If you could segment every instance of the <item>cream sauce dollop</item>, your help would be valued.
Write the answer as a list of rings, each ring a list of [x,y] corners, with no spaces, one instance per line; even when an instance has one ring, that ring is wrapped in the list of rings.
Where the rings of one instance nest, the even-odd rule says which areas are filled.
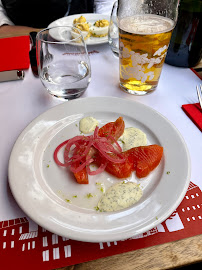
[[[123,143],[123,147],[122,145],[123,151],[126,151],[134,147],[142,146],[146,146],[147,144],[147,138],[145,133],[139,129],[138,128],[130,127],[125,129],[123,134],[120,138],[120,139]]]
[[[139,201],[142,196],[143,192],[139,185],[133,182],[121,182],[110,187],[102,197],[98,203],[98,207],[100,211],[109,212],[121,210],[129,207]]]
[[[79,128],[80,132],[85,133],[83,134],[88,134],[94,131],[97,125],[98,127],[99,123],[95,118],[91,117],[85,117],[81,119],[79,123]]]

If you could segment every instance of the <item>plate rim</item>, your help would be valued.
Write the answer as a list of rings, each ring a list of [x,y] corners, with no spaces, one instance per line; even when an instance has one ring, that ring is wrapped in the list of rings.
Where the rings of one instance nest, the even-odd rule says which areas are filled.
[[[18,137],[15,143],[11,152],[9,160],[8,173],[8,179],[10,188],[13,195],[16,201],[22,210],[34,221],[39,225],[54,233],[66,237],[70,237],[65,234],[60,234],[57,229],[51,228],[36,218],[29,214],[25,206],[21,204],[21,200],[16,196],[11,175],[12,160],[12,156],[15,149],[21,138],[31,126],[46,115],[56,110],[60,110],[60,108],[68,106],[69,102],[74,103],[85,102],[89,102],[89,100],[95,100],[100,99],[105,100],[122,101],[133,104],[139,104],[137,105],[144,108],[146,107],[151,110],[159,116],[168,123],[169,123],[180,139],[180,140],[183,145],[186,152],[186,156],[188,164],[187,171],[187,177],[185,181],[184,186],[178,198],[169,210],[157,220],[152,223],[147,225],[142,231],[131,235],[131,230],[123,233],[126,236],[120,238],[116,235],[121,233],[120,232],[110,237],[101,235],[95,239],[91,236],[90,240],[88,235],[82,235],[82,232],[77,235],[69,238],[80,241],[93,242],[117,241],[129,238],[140,233],[146,232],[161,223],[171,215],[177,208],[183,199],[189,186],[191,174],[191,161],[189,151],[185,141],[183,137],[179,131],[172,122],[156,110],[149,106],[136,101],[124,99],[123,98],[103,96],[104,97],[91,97],[81,98],[76,100],[68,101],[50,108],[38,116],[33,119],[24,129]]]

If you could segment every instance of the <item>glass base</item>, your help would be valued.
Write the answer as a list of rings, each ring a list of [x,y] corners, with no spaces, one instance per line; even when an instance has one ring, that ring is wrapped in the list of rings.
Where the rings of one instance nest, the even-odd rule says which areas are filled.
[[[69,91],[67,95],[66,95],[63,93],[59,94],[59,93],[57,94],[47,89],[48,93],[54,97],[61,100],[67,100],[65,101],[72,100],[78,98],[84,94],[85,90],[83,91],[82,91],[75,93],[75,92],[72,94],[69,93]]]
[[[145,90],[140,89],[140,85],[135,86],[134,84],[132,88],[134,89],[130,89],[120,83],[120,87],[123,91],[133,95],[143,96],[144,95],[150,94],[155,91],[157,86],[156,85],[154,86],[148,86],[148,88],[149,89]]]

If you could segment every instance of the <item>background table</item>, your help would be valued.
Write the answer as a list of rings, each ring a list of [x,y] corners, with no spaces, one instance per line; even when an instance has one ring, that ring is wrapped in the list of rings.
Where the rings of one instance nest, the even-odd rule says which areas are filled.
[[[199,264],[202,260],[202,235],[197,236],[181,240],[160,245],[142,249],[105,258],[68,267],[60,268],[57,270],[107,270],[123,270],[121,269],[128,270],[161,270],[172,269],[180,267],[183,267],[183,270],[189,270],[201,269],[201,264]]]

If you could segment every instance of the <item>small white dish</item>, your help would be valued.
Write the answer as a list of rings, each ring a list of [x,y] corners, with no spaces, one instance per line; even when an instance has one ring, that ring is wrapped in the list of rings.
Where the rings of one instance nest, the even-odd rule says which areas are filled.
[[[91,98],[83,98],[66,102],[47,111],[30,123],[21,134],[14,145],[9,162],[9,182],[11,190],[18,204],[28,216],[41,226],[52,232],[62,236],[77,240],[91,242],[115,241],[131,237],[147,231],[162,222],[173,213],[184,197],[190,181],[190,172],[191,168],[189,154],[183,138],[173,124],[156,111],[140,103],[124,99],[109,97],[93,97]],[[78,185],[73,176],[68,170],[57,166],[53,159],[53,152],[60,143],[79,134],[78,126],[80,119],[86,116],[92,116],[98,120],[101,126],[108,122],[114,121],[122,115],[127,128],[131,126],[139,128],[147,134],[148,144],[158,144],[164,147],[164,156],[158,167],[144,179],[137,179],[134,174],[129,180],[140,184],[143,190],[143,196],[137,204],[121,211],[104,213],[98,212],[94,209],[102,193],[96,182],[102,183],[106,189],[119,180],[105,172],[99,175],[90,177],[89,185]],[[88,198],[87,193],[92,193],[94,197]]]
[[[58,26],[73,26],[73,22],[75,18],[79,18],[80,16],[84,16],[88,22],[92,25],[98,20],[100,20],[105,19],[109,21],[110,19],[108,15],[89,13],[85,13],[87,14],[79,14],[67,16],[62,18],[58,19],[50,24],[49,23],[48,28]],[[102,37],[93,37],[91,36],[85,41],[86,45],[92,45],[103,44],[108,42],[108,36]],[[56,39],[57,40],[64,40],[63,33],[58,32],[53,29],[51,33],[52,37]]]

